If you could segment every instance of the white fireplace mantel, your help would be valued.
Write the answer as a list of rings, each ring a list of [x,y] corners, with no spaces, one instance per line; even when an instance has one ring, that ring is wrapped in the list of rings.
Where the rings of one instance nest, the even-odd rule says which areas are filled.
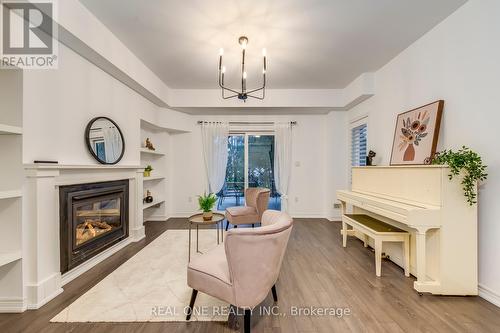
[[[37,309],[61,293],[63,285],[83,273],[111,255],[132,242],[139,241],[145,237],[143,222],[142,198],[143,169],[136,165],[70,165],[48,164],[30,164],[25,166],[26,181],[24,191],[23,238],[23,250],[25,261],[24,274],[26,302],[29,309]],[[129,237],[104,251],[72,270],[62,275],[60,270],[59,205],[59,186],[119,180],[129,179]]]

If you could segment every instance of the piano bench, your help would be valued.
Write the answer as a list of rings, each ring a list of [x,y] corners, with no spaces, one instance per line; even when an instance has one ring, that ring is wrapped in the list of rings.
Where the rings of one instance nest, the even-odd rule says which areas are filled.
[[[401,242],[403,246],[404,258],[404,268],[405,276],[409,276],[409,269],[410,261],[409,252],[410,242],[409,238],[410,234],[408,232],[364,214],[344,214],[342,217],[342,225],[343,247],[346,247],[348,231],[347,226],[351,226],[353,230],[363,234],[364,238],[364,246],[367,247],[367,237],[371,237],[374,241],[376,276],[381,277],[382,245],[383,242]]]

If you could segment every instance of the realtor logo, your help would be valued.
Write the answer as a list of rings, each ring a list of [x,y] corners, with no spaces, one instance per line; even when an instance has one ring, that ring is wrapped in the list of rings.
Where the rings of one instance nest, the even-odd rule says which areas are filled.
[[[56,51],[58,42],[56,38],[57,26],[54,20],[55,8],[55,4],[53,0],[37,1],[10,1],[0,0],[0,5],[2,22],[1,27],[1,57],[0,68],[45,69],[57,68],[57,58]]]

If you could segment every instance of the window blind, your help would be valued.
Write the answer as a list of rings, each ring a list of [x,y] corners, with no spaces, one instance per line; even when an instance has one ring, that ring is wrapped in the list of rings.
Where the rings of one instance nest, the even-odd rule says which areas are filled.
[[[362,124],[351,129],[351,166],[366,166],[367,144],[367,124]]]

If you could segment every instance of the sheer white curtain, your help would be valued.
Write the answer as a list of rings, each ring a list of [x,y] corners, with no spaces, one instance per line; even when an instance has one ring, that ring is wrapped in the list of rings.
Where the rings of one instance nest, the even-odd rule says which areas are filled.
[[[274,165],[275,169],[274,172],[276,188],[281,195],[282,203],[281,201],[282,211],[288,211],[288,191],[290,179],[292,156],[292,124],[289,122],[285,123],[275,123],[275,148]]]
[[[205,122],[201,125],[203,152],[205,166],[209,187],[209,193],[216,193],[220,191],[224,184],[228,155],[228,146],[229,124],[225,122]]]
[[[105,151],[105,157],[107,162],[113,162],[117,160],[120,156],[122,149],[122,145],[123,145],[119,131],[115,127],[103,126],[103,132]]]

